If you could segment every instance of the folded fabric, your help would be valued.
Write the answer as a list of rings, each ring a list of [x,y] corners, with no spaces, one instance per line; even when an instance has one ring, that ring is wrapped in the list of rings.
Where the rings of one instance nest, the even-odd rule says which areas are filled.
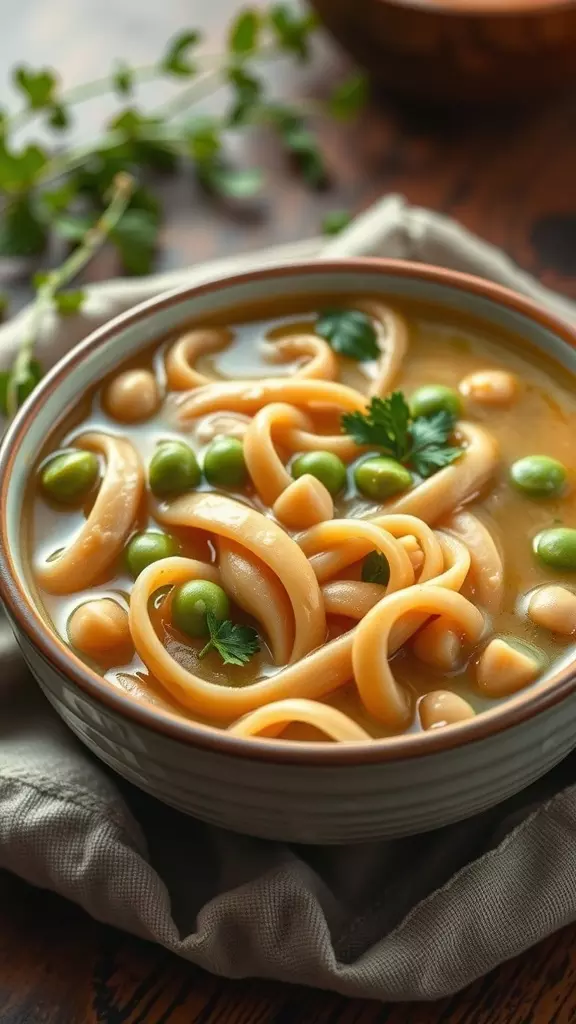
[[[435,998],[453,992],[576,918],[576,761],[573,755],[525,792],[477,817],[424,836],[344,848],[296,848],[232,834],[182,816],[116,778],[75,741],[28,677],[6,622],[0,628],[1,703],[0,728],[0,865],[77,902],[95,917],[156,942],[211,971],[231,977],[260,976],[330,988],[346,994],[381,999]],[[518,269],[501,253],[440,216],[407,206],[400,197],[389,197],[361,216],[340,237],[328,243],[315,239],[138,281],[114,281],[92,286],[82,313],[61,321],[54,315],[44,324],[39,355],[45,367],[96,326],[135,303],[164,291],[249,267],[318,256],[376,255],[430,262],[488,277],[532,296],[566,319],[575,319],[572,304],[544,288]],[[8,366],[31,312],[27,309],[0,330],[0,363]]]

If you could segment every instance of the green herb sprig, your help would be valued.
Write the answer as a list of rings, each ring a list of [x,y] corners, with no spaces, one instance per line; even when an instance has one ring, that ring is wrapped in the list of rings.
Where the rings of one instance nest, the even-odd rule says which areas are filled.
[[[0,413],[12,417],[42,377],[42,370],[38,360],[34,358],[34,349],[44,316],[49,308],[55,308],[62,315],[70,315],[77,312],[82,306],[84,294],[81,289],[63,290],[68,283],[79,274],[114,231],[129,203],[134,187],[133,179],[125,173],[119,173],[114,180],[109,205],[96,222],[86,233],[81,245],[76,248],[59,268],[53,271],[37,273],[34,278],[36,296],[28,328],[22,339],[11,370],[0,372]]]
[[[380,354],[375,327],[370,317],[361,311],[344,309],[330,309],[320,313],[315,326],[316,333],[328,341],[331,347],[337,354],[359,361],[367,361],[377,359]]]
[[[207,615],[207,622],[210,638],[208,642],[199,653],[199,658],[204,658],[211,650],[215,650],[220,656],[224,664],[241,666],[247,663],[256,652],[260,651],[260,644],[257,632],[252,627],[235,624],[228,620],[220,621],[208,610]]]
[[[324,103],[305,101],[289,105],[269,96],[262,72],[270,61],[288,57],[301,62],[308,58],[316,21],[312,14],[299,12],[286,3],[274,3],[268,7],[246,7],[238,13],[228,28],[226,50],[217,54],[201,52],[202,32],[188,27],[170,40],[156,62],[138,68],[116,60],[107,76],[65,91],[56,70],[17,65],[11,78],[23,105],[14,114],[0,109],[0,259],[38,259],[56,239],[79,247],[60,269],[36,279],[37,297],[32,329],[23,342],[12,372],[0,375],[0,409],[11,414],[38,382],[43,372],[32,351],[44,311],[52,304],[62,313],[79,311],[83,301],[83,291],[63,292],[61,288],[93,255],[95,238],[112,241],[125,272],[144,275],[153,268],[163,210],[154,190],[155,176],[188,168],[208,194],[237,202],[255,196],[264,186],[261,168],[236,166],[227,155],[229,135],[263,125],[275,131],[282,148],[311,187],[322,187],[329,177],[310,120],[323,113],[340,119],[356,115],[366,100],[366,80],[358,73],[340,83]],[[87,145],[72,146],[70,134],[77,105],[110,92],[118,99],[118,110]],[[140,105],[138,93],[141,84],[163,79],[182,86],[169,101],[147,110]],[[206,116],[201,102],[218,90],[228,90],[228,103],[221,117]],[[127,202],[115,203],[112,215],[104,214],[119,176],[128,175],[133,182]],[[19,143],[17,134],[37,121],[43,130],[42,138]],[[328,228],[333,231],[345,225],[346,215],[340,212]],[[57,134],[54,147],[45,144],[45,127]],[[0,294],[0,314],[4,315],[6,300]]]
[[[311,186],[320,186],[329,177],[309,119],[322,111],[337,118],[351,117],[363,106],[367,92],[364,76],[357,74],[340,83],[325,102],[288,105],[270,97],[261,72],[268,62],[284,57],[306,61],[316,24],[313,14],[298,12],[287,4],[276,3],[267,8],[248,7],[240,11],[228,28],[226,52],[211,55],[200,51],[201,32],[187,28],[169,41],[156,63],[138,68],[116,60],[108,76],[64,91],[58,73],[49,68],[34,69],[22,64],[13,69],[13,83],[24,104],[13,116],[0,110],[0,256],[33,257],[44,252],[52,233],[77,242],[106,204],[105,197],[117,172],[126,171],[138,180],[127,214],[112,236],[126,270],[143,274],[151,269],[162,212],[148,180],[150,171],[171,172],[181,165],[192,167],[199,182],[213,194],[237,200],[255,195],[262,187],[263,176],[259,168],[238,168],[232,164],[225,149],[229,134],[259,124],[275,129],[281,144]],[[89,144],[74,148],[69,141],[76,105],[109,92],[119,99],[119,109]],[[146,111],[138,102],[139,85],[158,79],[182,83],[180,91],[169,101]],[[14,136],[37,119],[58,134],[56,153],[39,140],[20,145]],[[226,88],[229,102],[222,116],[207,116],[198,109],[205,97]]]
[[[392,457],[425,478],[459,458],[462,454],[462,448],[451,445],[450,440],[456,420],[448,412],[442,411],[428,417],[412,418],[409,407],[402,392],[396,391],[386,398],[375,397],[371,400],[366,413],[355,412],[346,414],[342,417],[342,427],[359,445],[378,448],[382,453]]]

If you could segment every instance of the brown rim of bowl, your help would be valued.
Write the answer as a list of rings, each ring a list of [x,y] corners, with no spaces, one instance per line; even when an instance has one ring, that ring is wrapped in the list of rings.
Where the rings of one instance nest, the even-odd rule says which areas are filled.
[[[227,286],[302,275],[378,272],[396,277],[418,279],[480,296],[517,312],[556,334],[570,346],[576,349],[576,331],[531,301],[501,286],[469,275],[427,265],[395,260],[358,258],[338,260],[314,260],[241,273],[151,299],[96,330],[55,365],[22,408],[7,432],[0,449],[0,596],[20,630],[24,632],[45,661],[75,683],[91,698],[138,725],[178,741],[232,756],[290,764],[353,766],[434,754],[493,736],[531,718],[566,699],[576,688],[576,663],[556,672],[540,691],[534,690],[519,696],[464,723],[431,732],[384,738],[371,743],[335,744],[232,737],[225,732],[190,721],[143,703],[116,689],[86,665],[53,634],[22,587],[8,547],[7,488],[14,462],[29,422],[68,373],[74,371],[88,349],[95,348],[126,327],[146,319],[150,313]]]
[[[466,18],[490,17],[495,18],[503,18],[535,17],[576,7],[576,0],[500,0],[469,0],[401,0],[376,0],[379,4],[423,11],[430,16],[439,15]]]

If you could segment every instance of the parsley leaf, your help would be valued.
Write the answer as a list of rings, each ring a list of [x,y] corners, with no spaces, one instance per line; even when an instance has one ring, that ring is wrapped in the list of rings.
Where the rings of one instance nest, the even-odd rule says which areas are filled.
[[[238,126],[248,122],[250,115],[254,112],[261,97],[263,89],[261,80],[241,66],[233,66],[228,69],[227,77],[234,94],[233,103],[227,118],[229,125]]]
[[[146,209],[129,208],[122,217],[111,232],[110,237],[119,252],[124,269],[129,273],[136,274],[148,274],[152,268],[156,249],[158,234],[158,219],[152,212]]]
[[[81,309],[85,298],[85,293],[80,289],[68,290],[57,292],[54,296],[54,304],[57,311],[61,316],[68,316],[76,313]]]
[[[174,37],[170,40],[160,65],[161,69],[165,72],[180,77],[191,77],[197,72],[194,64],[189,58],[189,52],[198,46],[201,40],[201,34],[195,30],[185,30]]]
[[[50,127],[58,131],[64,131],[70,127],[70,116],[66,107],[59,103],[55,103],[50,109],[50,114],[48,120]]]
[[[252,656],[261,649],[257,632],[251,627],[234,624],[230,620],[218,621],[212,611],[207,611],[207,618],[210,640],[200,652],[198,657],[203,658],[213,649],[221,656],[223,663],[242,666],[248,662]]]
[[[53,105],[58,80],[54,72],[48,68],[41,69],[37,71],[25,65],[17,65],[13,72],[13,83],[24,95],[31,110],[38,110]]]
[[[116,93],[120,96],[131,96],[133,90],[134,78],[133,72],[129,65],[122,61],[118,61],[112,76],[112,82]]]
[[[348,210],[334,210],[328,212],[323,218],[321,226],[322,233],[327,236],[333,236],[338,234],[350,224],[352,217]]]
[[[23,196],[9,205],[0,224],[0,256],[12,258],[37,256],[44,250],[47,241],[48,231],[46,226],[38,211],[28,195]]]
[[[260,12],[256,9],[248,8],[241,11],[229,29],[228,46],[231,53],[244,56],[253,52],[258,46],[261,24]]]
[[[366,413],[357,412],[346,414],[342,417],[342,428],[361,446],[376,447],[417,472],[424,479],[462,456],[462,448],[451,446],[448,442],[454,427],[454,418],[446,411],[439,412],[429,417],[418,417],[412,421],[409,408],[402,392],[396,391],[385,399],[377,397],[372,399]]]
[[[346,414],[341,418],[344,431],[352,436],[359,446],[373,446],[385,449],[386,453],[400,461],[404,460],[409,450],[408,429],[410,415],[409,408],[401,392],[395,392],[386,399],[372,398],[366,414],[358,412]]]
[[[356,73],[339,84],[331,95],[328,105],[329,112],[337,119],[344,120],[354,116],[365,105],[367,97],[367,79],[362,73]]]
[[[293,53],[301,60],[305,60],[309,54],[309,36],[318,23],[314,14],[307,14],[301,15],[286,3],[276,3],[271,8],[268,15],[271,26],[279,46],[287,52]]]
[[[262,118],[275,128],[288,155],[293,161],[308,184],[317,189],[323,188],[328,182],[328,173],[314,134],[307,128],[305,122],[299,113],[291,108],[277,103],[268,103],[261,110]]]
[[[418,417],[413,421],[410,429],[411,439],[410,463],[420,476],[427,477],[439,469],[451,463],[461,455],[461,448],[446,445],[453,430],[454,424],[454,418],[446,411],[441,411],[429,417]]]
[[[373,551],[364,558],[361,571],[361,577],[362,581],[376,583],[386,586],[389,581],[390,575],[390,569],[388,561],[382,553],[378,551]]]
[[[358,310],[336,310],[325,310],[319,315],[316,325],[316,333],[328,341],[332,349],[338,354],[360,361],[372,360],[378,358],[380,351],[377,340],[377,334],[370,317]]]
[[[42,369],[40,364],[36,359],[32,359],[28,364],[24,372],[21,374],[16,382],[16,392],[18,409],[23,404],[25,400],[33,391],[43,375]],[[12,375],[10,371],[2,371],[0,374],[0,414],[8,416],[8,391]]]
[[[231,199],[244,199],[255,195],[260,191],[262,184],[262,173],[256,168],[240,169],[226,166],[220,160],[199,165],[198,171],[199,177],[206,188],[223,197]]]

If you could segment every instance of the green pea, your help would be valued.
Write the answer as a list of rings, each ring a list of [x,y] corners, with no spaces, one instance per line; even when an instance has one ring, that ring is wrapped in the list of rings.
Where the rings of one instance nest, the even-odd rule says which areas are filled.
[[[554,497],[560,495],[564,489],[566,482],[566,470],[562,463],[555,459],[544,455],[531,455],[520,459],[513,463],[510,469],[510,479],[513,485],[521,492],[531,497]]]
[[[544,530],[533,539],[533,549],[538,558],[546,565],[561,570],[576,571],[576,529],[561,527]]]
[[[166,497],[179,495],[197,486],[201,478],[201,472],[194,452],[186,443],[178,441],[166,441],[161,444],[153,455],[149,467],[149,480],[150,488],[156,497]]]
[[[204,471],[207,481],[213,486],[229,488],[241,488],[247,483],[248,473],[244,457],[242,442],[238,438],[228,437],[221,437],[215,439],[210,445],[206,452],[204,459]]]
[[[411,397],[410,404],[411,413],[413,418],[425,416],[429,417],[441,411],[448,412],[452,417],[457,417],[461,414],[462,406],[460,397],[454,389],[441,385],[425,385],[416,390]]]
[[[177,628],[190,637],[200,637],[208,635],[207,612],[211,611],[219,622],[229,618],[229,600],[224,590],[219,586],[211,582],[203,580],[193,580],[176,588],[173,594],[172,603],[172,619]]]
[[[94,486],[99,475],[99,463],[96,455],[91,452],[78,450],[56,455],[43,469],[41,475],[41,486],[46,495],[56,502],[68,504],[74,503],[85,497]]]
[[[357,488],[364,495],[375,500],[383,500],[410,487],[412,483],[412,477],[409,471],[397,461],[388,457],[381,456],[369,458],[357,465],[354,472],[354,477]]]
[[[131,575],[135,578],[148,566],[154,562],[175,555],[179,554],[179,546],[173,537],[162,532],[150,530],[137,534],[131,538],[125,550],[126,561]]]
[[[328,451],[314,451],[300,455],[292,462],[291,469],[292,476],[296,479],[306,474],[310,474],[321,482],[334,498],[346,485],[346,467],[339,457]]]

